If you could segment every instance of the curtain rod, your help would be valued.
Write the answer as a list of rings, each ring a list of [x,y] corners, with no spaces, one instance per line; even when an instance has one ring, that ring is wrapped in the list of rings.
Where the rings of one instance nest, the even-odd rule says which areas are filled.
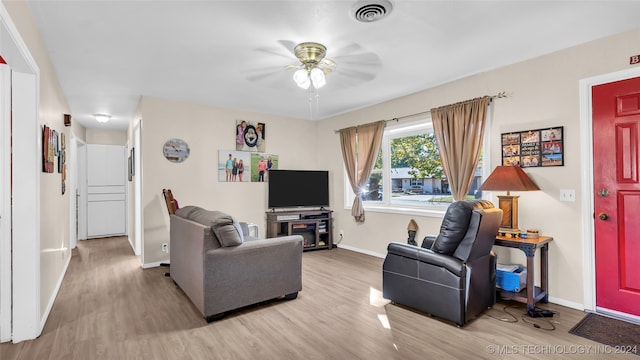
[[[391,122],[393,121],[397,122],[402,119],[414,117],[416,116],[430,114],[432,110],[429,110],[425,111],[412,114],[402,116],[390,119],[385,120],[383,120],[387,122]],[[506,92],[507,91],[503,91],[496,94],[497,95],[490,96],[490,103],[493,99],[504,98],[508,97],[508,96]],[[341,129],[339,130],[334,130],[334,133],[339,133]]]

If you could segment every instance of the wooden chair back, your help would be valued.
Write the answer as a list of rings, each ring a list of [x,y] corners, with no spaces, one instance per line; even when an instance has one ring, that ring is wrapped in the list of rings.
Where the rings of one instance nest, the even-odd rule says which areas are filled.
[[[175,214],[177,208],[176,203],[176,202],[170,189],[163,189],[163,193],[168,211],[170,215]]]

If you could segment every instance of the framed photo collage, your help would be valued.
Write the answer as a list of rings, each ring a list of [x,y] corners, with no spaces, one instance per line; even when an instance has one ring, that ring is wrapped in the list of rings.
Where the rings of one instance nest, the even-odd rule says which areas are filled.
[[[501,134],[502,166],[519,165],[524,168],[531,167],[564,166],[564,160],[563,127],[548,128],[506,133]]]

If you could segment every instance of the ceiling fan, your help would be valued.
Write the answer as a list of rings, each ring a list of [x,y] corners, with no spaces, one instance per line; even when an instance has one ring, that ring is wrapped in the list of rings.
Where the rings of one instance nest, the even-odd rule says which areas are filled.
[[[323,87],[326,83],[325,74],[331,73],[335,67],[335,61],[325,58],[327,48],[320,43],[310,42],[304,42],[295,46],[294,51],[295,55],[301,63],[301,65],[290,65],[286,68],[299,68],[294,74],[293,78],[297,85],[304,89],[308,89],[310,85],[317,89]]]
[[[256,81],[284,79],[283,74],[290,74],[288,70],[295,70],[293,77],[295,84],[304,89],[314,88],[318,89],[327,84],[326,75],[331,74],[330,81],[332,85],[346,87],[375,79],[376,73],[381,64],[379,58],[375,53],[363,51],[358,44],[352,43],[331,52],[332,57],[327,57],[328,50],[326,46],[317,42],[308,42],[296,43],[286,40],[279,40],[280,47],[266,47],[254,49],[267,57],[262,61],[272,63],[274,55],[286,58],[290,61],[295,59],[299,63],[276,66],[272,66],[250,70],[247,79],[251,81]],[[282,86],[278,80],[276,86]],[[290,80],[292,77],[286,76]]]

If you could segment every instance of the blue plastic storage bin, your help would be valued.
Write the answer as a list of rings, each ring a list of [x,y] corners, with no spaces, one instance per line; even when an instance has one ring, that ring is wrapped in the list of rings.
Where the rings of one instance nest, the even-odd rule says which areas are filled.
[[[527,272],[526,268],[522,267],[518,267],[515,271],[510,271],[496,270],[496,286],[502,289],[508,291],[518,292],[526,288],[526,277]]]

